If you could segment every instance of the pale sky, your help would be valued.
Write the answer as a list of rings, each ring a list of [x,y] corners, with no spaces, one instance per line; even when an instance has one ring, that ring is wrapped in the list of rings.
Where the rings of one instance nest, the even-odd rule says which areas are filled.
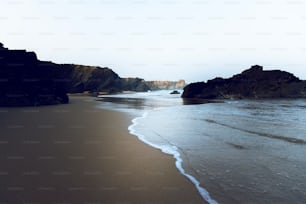
[[[306,1],[302,0],[0,0],[0,42],[10,49],[26,49],[30,51],[35,51],[40,59],[61,63],[70,63],[110,67],[122,77],[139,77],[149,80],[172,80],[185,79],[189,82],[202,81],[218,76],[229,77],[255,64],[263,65],[267,69],[282,69],[293,73],[302,79],[306,79]]]

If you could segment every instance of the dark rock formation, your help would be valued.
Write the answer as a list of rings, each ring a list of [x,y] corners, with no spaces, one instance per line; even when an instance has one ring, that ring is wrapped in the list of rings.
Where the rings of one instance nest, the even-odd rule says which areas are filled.
[[[176,90],[175,90],[170,93],[171,94],[180,94],[180,92]]]
[[[68,103],[69,99],[66,93],[82,93],[87,92],[93,95],[97,95],[101,92],[110,94],[125,91],[135,91],[139,92],[151,90],[150,88],[143,79],[135,78],[121,78],[114,72],[111,69],[92,66],[88,66],[69,64],[56,64],[51,62],[41,61],[38,60],[34,52],[28,52],[25,50],[11,50],[4,48],[2,43],[0,43],[0,106],[21,106],[44,105],[62,103]]]
[[[115,72],[108,68],[104,68],[92,66],[77,65],[71,64],[61,64],[62,72],[63,76],[69,80],[68,89],[68,93],[82,93],[87,92],[93,95],[96,95],[100,93],[111,94],[120,92],[125,91],[129,91],[144,92],[150,90],[148,86],[145,83],[143,79],[137,78],[122,78],[118,76]]]
[[[216,99],[242,99],[246,98],[251,99],[278,98],[302,98],[306,97],[306,82],[299,79],[292,74],[287,72],[278,70],[266,71],[263,70],[263,67],[256,65],[249,69],[244,71],[240,74],[235,75],[229,79],[217,78],[204,82],[193,83],[185,87],[182,96],[184,98]]]
[[[68,103],[69,99],[66,93],[66,83],[61,74],[60,66],[49,63],[40,62],[37,58],[35,52],[27,52],[24,50],[10,50],[3,47],[3,44],[0,44],[0,106],[21,106],[44,105],[63,103]]]
[[[61,70],[62,74],[69,82],[67,86],[67,91],[70,93],[79,93],[88,92],[92,93],[103,92],[115,92],[119,90],[116,87],[116,82],[119,78],[119,76],[109,68],[104,68],[92,66],[77,65],[71,64],[61,64]]]
[[[122,78],[119,80],[117,80],[116,85],[118,87],[123,91],[130,91],[141,92],[145,92],[151,90],[149,86],[147,84],[144,79],[138,78]]]
[[[179,89],[183,89],[185,86],[186,85],[184,80],[180,80],[178,81],[147,81],[145,82],[150,89],[151,90],[153,91],[158,90],[168,90]]]
[[[24,50],[11,50],[4,48],[2,43],[0,43],[0,106],[22,106],[43,105],[63,103],[68,103],[69,99],[66,93],[88,93],[91,95],[97,95],[101,93],[109,94],[127,91],[144,92],[150,90],[173,89],[179,89],[185,87],[185,81],[181,80],[177,82],[163,81],[155,81],[147,82],[139,78],[122,78],[110,69],[92,66],[77,65],[71,64],[57,64],[50,62],[38,60],[35,53]]]

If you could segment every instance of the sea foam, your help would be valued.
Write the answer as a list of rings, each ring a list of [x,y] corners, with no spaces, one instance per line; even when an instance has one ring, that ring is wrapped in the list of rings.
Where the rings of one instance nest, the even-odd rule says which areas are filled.
[[[159,145],[152,143],[146,139],[144,135],[140,133],[136,130],[136,126],[140,124],[140,120],[145,119],[149,113],[149,111],[143,113],[143,115],[132,120],[132,124],[128,128],[129,132],[134,135],[140,140],[150,146],[157,149],[161,150],[163,153],[171,155],[175,158],[176,162],[175,163],[177,168],[180,172],[180,173],[188,178],[195,186],[203,199],[207,201],[210,204],[217,204],[218,202],[212,198],[207,190],[200,186],[200,182],[197,180],[191,175],[187,173],[184,169],[182,165],[183,161],[177,147],[173,145]]]

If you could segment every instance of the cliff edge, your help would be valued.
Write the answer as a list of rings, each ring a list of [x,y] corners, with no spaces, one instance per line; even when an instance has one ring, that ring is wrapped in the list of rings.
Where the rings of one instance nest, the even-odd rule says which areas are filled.
[[[11,50],[4,48],[2,43],[0,43],[0,106],[28,106],[47,105],[64,103],[68,103],[69,99],[67,93],[82,93],[86,92],[92,95],[96,95],[102,92],[109,94],[125,91],[134,91],[139,92],[151,90],[142,78],[122,78],[112,70],[106,67],[105,68],[94,66],[90,66],[70,64],[58,64],[51,62],[38,60],[35,53],[24,50]]]
[[[22,106],[45,105],[64,103],[68,103],[69,99],[66,93],[66,79],[61,74],[61,70],[60,66],[48,63],[44,63],[38,60],[36,54],[33,52],[28,52],[25,50],[11,50],[4,48],[2,43],[0,43],[0,106]]]

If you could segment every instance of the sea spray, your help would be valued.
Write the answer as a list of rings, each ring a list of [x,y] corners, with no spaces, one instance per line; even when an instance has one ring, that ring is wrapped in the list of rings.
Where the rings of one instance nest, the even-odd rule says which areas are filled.
[[[171,155],[175,158],[176,162],[175,163],[177,168],[180,172],[180,173],[188,178],[195,186],[203,199],[207,201],[210,204],[218,204],[216,203],[218,202],[213,199],[212,199],[207,190],[206,190],[202,187],[200,185],[199,181],[195,179],[196,178],[191,175],[187,173],[186,173],[182,165],[183,160],[182,159],[179,152],[177,147],[173,145],[157,145],[150,142],[145,138],[145,136],[137,132],[135,126],[139,125],[139,121],[145,118],[146,118],[149,113],[149,111],[145,111],[142,116],[134,118],[132,121],[132,125],[129,126],[128,129],[130,133],[138,137],[138,139],[152,147],[161,150],[163,153]]]

